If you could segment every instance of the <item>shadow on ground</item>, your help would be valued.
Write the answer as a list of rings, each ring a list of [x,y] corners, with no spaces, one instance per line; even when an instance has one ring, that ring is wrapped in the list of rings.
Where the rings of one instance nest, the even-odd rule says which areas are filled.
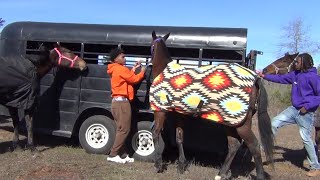
[[[196,165],[200,165],[204,167],[220,168],[223,163],[226,153],[219,153],[197,152],[186,149],[185,151],[188,162]],[[80,147],[79,142],[77,138],[67,138],[35,133],[34,136],[34,140],[35,144],[40,152],[60,146]],[[247,176],[251,171],[255,169],[255,165],[251,157],[250,153],[246,151],[247,152],[239,152],[236,156],[231,166],[232,177]],[[2,131],[0,135],[6,134],[6,137],[0,138],[0,154],[5,153],[11,150],[13,129],[11,120],[0,116],[0,131]],[[164,160],[168,166],[168,164],[173,164],[177,163],[178,157],[178,153],[177,149],[173,148],[167,148],[164,154]],[[24,148],[27,143],[26,131],[21,131],[19,145]],[[291,156],[297,155],[294,152]],[[3,142],[2,139],[6,139]],[[288,155],[290,156],[290,152]]]
[[[288,161],[292,164],[299,168],[303,169],[306,171],[310,170],[309,169],[305,167],[303,163],[306,158],[307,158],[307,154],[304,148],[300,149],[290,149],[283,147],[275,146],[275,150],[278,151],[280,150],[284,152],[281,152],[283,158],[279,159],[275,159],[275,162],[283,162]]]
[[[80,146],[78,141],[77,138],[67,138],[49,135],[46,134],[34,133],[34,143],[39,151],[44,151],[48,149],[57,147],[58,146],[65,146],[78,147]],[[12,122],[10,118],[5,116],[0,116],[0,154],[12,151],[13,127]],[[27,139],[27,133],[25,127],[22,125],[19,129],[19,139],[18,146],[23,149],[26,149]]]

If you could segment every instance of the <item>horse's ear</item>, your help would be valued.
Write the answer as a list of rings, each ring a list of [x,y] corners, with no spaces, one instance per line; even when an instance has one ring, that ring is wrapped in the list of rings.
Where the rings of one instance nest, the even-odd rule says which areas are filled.
[[[170,33],[169,33],[167,34],[162,38],[166,41],[170,35]]]
[[[59,48],[60,46],[60,44],[58,42],[53,44],[54,48]]]
[[[157,37],[155,31],[153,29],[152,33],[152,37],[154,41]]]
[[[285,56],[288,56],[289,54],[289,52],[287,52],[286,51]]]

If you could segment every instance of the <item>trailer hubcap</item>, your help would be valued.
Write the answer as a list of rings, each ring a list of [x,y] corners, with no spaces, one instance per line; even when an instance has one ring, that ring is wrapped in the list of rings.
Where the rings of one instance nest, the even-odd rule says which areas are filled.
[[[85,136],[86,140],[91,147],[96,148],[100,148],[104,147],[107,143],[109,139],[109,133],[106,127],[101,124],[92,124],[86,131],[86,132]]]
[[[150,131],[145,130],[141,130],[137,132],[132,139],[132,146],[136,153],[140,155],[141,156],[147,156],[153,153],[155,149],[154,146],[152,134]]]

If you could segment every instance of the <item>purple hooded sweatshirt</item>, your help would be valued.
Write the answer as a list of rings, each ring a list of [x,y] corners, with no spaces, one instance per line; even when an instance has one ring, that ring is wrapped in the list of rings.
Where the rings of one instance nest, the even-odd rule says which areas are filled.
[[[274,75],[266,74],[264,77],[266,80],[278,83],[285,84],[292,84],[291,101],[293,106],[297,109],[299,109],[303,107],[309,112],[314,112],[318,107],[320,103],[320,78],[317,74],[317,71],[315,67],[309,69],[305,72],[295,71],[293,71],[287,74],[281,75]]]

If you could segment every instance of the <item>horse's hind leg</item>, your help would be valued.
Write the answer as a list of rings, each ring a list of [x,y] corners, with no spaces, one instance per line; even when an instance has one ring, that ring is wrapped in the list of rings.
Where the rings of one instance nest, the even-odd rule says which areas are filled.
[[[224,162],[218,174],[219,175],[214,178],[217,179],[227,179],[228,177],[227,172],[229,171],[230,167],[231,164],[241,144],[239,140],[239,136],[234,128],[228,127],[226,127],[227,138],[228,142],[228,153]]]
[[[157,173],[162,173],[164,170],[162,159],[163,148],[160,147],[160,139],[161,133],[163,129],[164,121],[165,121],[166,113],[164,112],[154,112],[154,118],[155,124],[153,128],[153,132],[154,138],[153,136],[155,147],[155,166]]]
[[[256,137],[251,129],[251,119],[247,119],[244,125],[237,128],[237,131],[241,138],[243,139],[252,155],[253,155],[256,167],[257,178],[258,180],[262,180],[265,179],[264,171],[260,149],[259,143]]]
[[[13,130],[14,130],[13,134],[12,147],[12,151],[13,151],[18,147],[19,135],[19,130],[18,132],[19,125],[19,121],[18,110],[17,108],[9,107],[8,108],[9,112],[13,122]]]
[[[184,173],[184,172],[187,168],[188,164],[185,157],[183,146],[183,137],[184,139],[183,133],[183,129],[181,127],[177,127],[176,130],[176,142],[178,146],[179,153],[178,166],[178,171],[180,174]]]
[[[37,150],[34,145],[33,138],[33,112],[30,110],[26,110],[25,113],[25,118],[27,129],[27,134],[28,138],[27,147],[30,148],[31,152],[33,153],[37,152]]]

